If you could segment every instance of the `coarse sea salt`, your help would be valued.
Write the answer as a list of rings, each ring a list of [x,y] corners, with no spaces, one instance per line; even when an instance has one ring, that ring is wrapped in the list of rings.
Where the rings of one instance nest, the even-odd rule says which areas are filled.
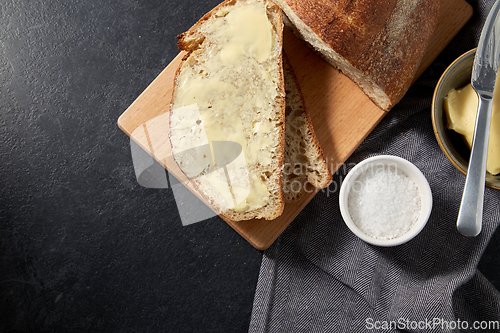
[[[400,236],[408,232],[418,219],[421,208],[421,199],[419,190],[415,182],[393,164],[391,165],[383,165],[373,166],[369,168],[356,179],[349,192],[348,201],[348,208],[351,218],[356,226],[366,234],[377,239],[392,239]]]

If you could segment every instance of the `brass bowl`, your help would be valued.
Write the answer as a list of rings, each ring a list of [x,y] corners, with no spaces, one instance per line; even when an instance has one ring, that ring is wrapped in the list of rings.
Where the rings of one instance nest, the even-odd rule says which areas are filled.
[[[438,82],[433,95],[432,104],[432,121],[434,133],[441,149],[454,166],[465,175],[467,173],[470,150],[460,134],[448,129],[446,125],[446,115],[443,107],[445,98],[451,89],[458,89],[470,83],[473,63],[476,49],[473,49],[459,56],[445,71]],[[500,175],[493,175],[487,172],[486,179],[486,186],[496,189],[500,189]]]

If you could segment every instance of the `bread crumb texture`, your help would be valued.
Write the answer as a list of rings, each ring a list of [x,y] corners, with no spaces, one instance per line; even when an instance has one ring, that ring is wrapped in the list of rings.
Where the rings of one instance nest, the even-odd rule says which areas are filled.
[[[330,184],[332,180],[323,152],[317,139],[296,77],[292,67],[284,53],[283,61],[286,96],[285,127],[285,161],[283,171],[284,190],[285,202],[293,202],[301,198],[306,192],[308,187],[308,183],[317,188],[324,188]]]

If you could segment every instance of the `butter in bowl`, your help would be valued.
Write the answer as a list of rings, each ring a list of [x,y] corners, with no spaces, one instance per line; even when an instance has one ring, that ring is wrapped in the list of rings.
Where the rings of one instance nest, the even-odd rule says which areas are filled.
[[[475,123],[478,106],[478,97],[470,83],[461,88],[450,90],[444,100],[444,107],[447,123],[447,128],[461,134],[469,149],[472,147]],[[487,171],[495,176],[500,173],[500,89],[496,89],[494,97],[488,149]]]
[[[443,73],[435,89],[432,102],[432,120],[434,133],[441,149],[453,165],[465,175],[467,171],[477,110],[477,95],[470,85],[471,80],[472,66],[476,50],[474,49],[465,53],[455,60]],[[500,189],[500,96],[500,89],[496,89],[495,94],[490,134],[486,180],[486,186],[493,188]]]
[[[342,217],[347,226],[354,234],[367,243],[379,246],[396,246],[407,242],[415,237],[425,226],[432,210],[432,192],[426,179],[417,167],[405,159],[396,156],[384,155],[379,155],[367,159],[356,165],[349,173],[342,184],[339,196],[339,203]]]

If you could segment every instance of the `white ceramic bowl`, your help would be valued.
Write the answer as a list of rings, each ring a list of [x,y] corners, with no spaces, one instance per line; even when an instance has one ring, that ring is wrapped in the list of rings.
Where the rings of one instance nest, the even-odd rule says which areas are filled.
[[[425,226],[431,213],[432,207],[432,193],[429,185],[425,177],[417,167],[405,159],[396,156],[382,155],[369,158],[356,165],[348,174],[342,184],[339,195],[339,202],[341,214],[346,225],[354,234],[364,241],[371,244],[379,246],[396,246],[407,242],[416,236]],[[403,172],[414,181],[419,190],[421,198],[421,208],[419,217],[412,227],[404,234],[395,238],[389,239],[379,239],[368,235],[358,228],[351,218],[348,207],[348,203],[349,193],[358,177],[370,168],[382,165],[395,166],[397,169]]]

